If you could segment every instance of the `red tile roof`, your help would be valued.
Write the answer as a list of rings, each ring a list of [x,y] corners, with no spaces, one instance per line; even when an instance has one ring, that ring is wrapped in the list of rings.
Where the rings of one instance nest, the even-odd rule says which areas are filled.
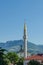
[[[43,56],[35,55],[31,56],[28,57],[24,59],[26,60],[42,60],[43,62]]]

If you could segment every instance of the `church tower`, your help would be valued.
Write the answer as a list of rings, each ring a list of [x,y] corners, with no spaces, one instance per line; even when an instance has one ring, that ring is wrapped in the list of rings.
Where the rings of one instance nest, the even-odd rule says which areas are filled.
[[[24,58],[27,58],[27,27],[25,22],[24,24],[24,37],[23,35],[24,43]]]

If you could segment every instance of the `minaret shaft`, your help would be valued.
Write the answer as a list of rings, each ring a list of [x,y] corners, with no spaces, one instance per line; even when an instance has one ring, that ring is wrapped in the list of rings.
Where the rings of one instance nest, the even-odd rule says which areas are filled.
[[[24,58],[27,58],[27,28],[25,23],[24,26]]]
[[[25,39],[24,42],[24,58],[27,58],[27,39]]]

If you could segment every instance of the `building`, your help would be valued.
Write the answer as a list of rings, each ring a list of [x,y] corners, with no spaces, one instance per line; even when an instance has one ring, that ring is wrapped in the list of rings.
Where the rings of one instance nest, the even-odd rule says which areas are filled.
[[[25,59],[26,65],[30,60],[34,60],[40,62],[40,64],[43,64],[43,54],[39,55],[41,54],[36,54],[38,55],[33,55],[26,58]]]

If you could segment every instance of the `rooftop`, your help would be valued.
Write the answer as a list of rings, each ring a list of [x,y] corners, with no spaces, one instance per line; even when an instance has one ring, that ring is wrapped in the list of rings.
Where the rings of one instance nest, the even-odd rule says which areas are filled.
[[[27,60],[39,60],[43,61],[43,55],[34,55],[30,56],[24,59]]]

